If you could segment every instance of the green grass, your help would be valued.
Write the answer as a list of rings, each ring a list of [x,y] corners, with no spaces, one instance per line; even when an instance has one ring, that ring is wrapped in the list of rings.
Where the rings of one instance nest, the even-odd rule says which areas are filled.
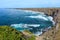
[[[26,37],[22,32],[18,31],[17,30],[12,28],[9,26],[0,26],[0,40],[35,40],[35,38],[36,37],[32,36],[28,38],[24,38]],[[27,34],[27,36],[28,36],[28,35]]]

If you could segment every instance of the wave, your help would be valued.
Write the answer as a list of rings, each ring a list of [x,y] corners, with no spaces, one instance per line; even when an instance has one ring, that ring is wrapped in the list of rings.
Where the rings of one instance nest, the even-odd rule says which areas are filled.
[[[39,27],[41,25],[39,24],[25,24],[19,23],[21,24],[12,24],[10,25],[16,28],[20,28],[18,27],[23,28],[34,27]]]
[[[26,16],[32,18],[37,18],[45,20],[49,20],[47,18],[40,15],[36,15],[38,16]]]

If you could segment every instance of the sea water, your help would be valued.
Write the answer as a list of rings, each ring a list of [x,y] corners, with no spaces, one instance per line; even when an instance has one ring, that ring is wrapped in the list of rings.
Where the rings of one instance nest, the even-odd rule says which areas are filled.
[[[52,17],[44,14],[44,12],[39,12],[27,10],[23,10],[13,9],[0,9],[0,25],[9,25],[19,31],[29,30],[30,31],[35,34],[39,35],[42,34],[43,29],[50,28],[55,24]],[[41,31],[41,29],[42,29],[42,30]]]

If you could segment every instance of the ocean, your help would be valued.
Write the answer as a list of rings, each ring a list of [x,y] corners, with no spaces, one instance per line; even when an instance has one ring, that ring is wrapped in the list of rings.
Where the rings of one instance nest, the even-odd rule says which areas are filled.
[[[21,31],[21,30],[26,30],[26,29],[32,32],[31,32],[39,35],[41,33],[42,34],[41,30],[42,31],[42,29],[49,28],[49,27],[52,27],[54,24],[53,18],[51,16],[48,16],[48,15],[44,14],[44,12],[35,12],[35,11],[31,11],[31,10],[18,10],[18,9],[0,9],[0,25],[10,25],[12,28],[15,28],[16,30]],[[40,33],[39,32],[40,32]]]

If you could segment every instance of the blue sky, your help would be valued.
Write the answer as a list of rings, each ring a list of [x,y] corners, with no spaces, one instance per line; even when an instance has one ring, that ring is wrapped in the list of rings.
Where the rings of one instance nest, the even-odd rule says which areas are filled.
[[[0,0],[0,8],[41,8],[54,7],[60,7],[60,0]]]

